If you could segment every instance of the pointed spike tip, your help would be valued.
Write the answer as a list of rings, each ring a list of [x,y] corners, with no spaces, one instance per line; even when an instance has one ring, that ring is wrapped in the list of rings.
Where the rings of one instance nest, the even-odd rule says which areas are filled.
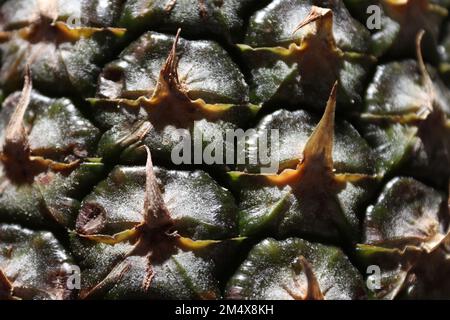
[[[303,21],[299,23],[292,33],[293,34],[294,34],[305,26],[320,19],[324,17],[332,12],[332,10],[328,8],[323,8],[315,6],[312,6],[311,10],[309,14]]]
[[[143,213],[145,221],[147,227],[151,229],[159,228],[161,227],[170,225],[173,221],[171,217],[170,213],[166,206],[160,189],[157,183],[156,177],[154,172],[152,158],[150,150],[147,146],[144,146],[147,154],[146,171],[146,181],[145,185],[144,206],[144,213]]]
[[[311,265],[304,256],[300,255],[296,260],[296,267],[301,269],[301,271],[305,274],[306,280],[306,286],[302,286],[298,278],[294,277],[294,282],[296,287],[296,291],[284,286],[284,289],[296,300],[324,300],[324,296],[320,288],[319,283]]]
[[[305,300],[324,300],[324,296],[320,288],[320,286],[317,278],[314,273],[313,269],[310,263],[302,256],[300,256],[299,261],[305,273],[308,282],[307,287],[307,292],[305,298]]]
[[[25,130],[23,126],[23,119],[27,108],[29,104],[32,88],[31,72],[28,64],[25,69],[24,79],[24,83],[21,95],[18,103],[13,113],[6,129],[6,133],[5,142],[11,142],[26,139],[26,135]]]
[[[338,86],[339,85],[338,81],[334,81],[336,82],[334,83],[329,97],[328,103],[332,102],[334,105],[333,109],[334,108],[335,108],[337,96],[337,92]]]
[[[318,165],[314,159],[321,158],[322,165],[329,170],[333,170],[333,160],[332,155],[334,135],[334,127],[336,103],[337,96],[338,82],[336,81],[331,91],[324,114],[322,118],[309,139],[304,149],[303,155],[304,163],[312,159],[314,166]]]
[[[180,37],[181,32],[181,28],[178,28],[177,31],[175,38],[174,45],[175,46],[177,45]]]
[[[170,72],[172,72],[176,71],[177,55],[177,53],[176,52],[180,37],[181,32],[181,28],[180,27],[177,31],[174,41],[172,45],[172,48],[166,61],[166,64],[169,69]]]
[[[172,47],[164,64],[161,70],[156,88],[153,93],[153,97],[157,97],[160,92],[175,89],[179,89],[180,85],[178,74],[178,62],[176,50],[179,42],[181,32],[181,28],[179,28],[173,42]]]
[[[428,71],[423,57],[422,48],[422,41],[424,36],[426,32],[422,28],[418,33],[416,37],[416,53],[420,72],[422,77],[422,81],[429,96],[429,105],[425,106],[425,108],[421,108],[418,113],[426,118],[433,110],[433,105],[435,98],[435,94],[432,80],[430,75]]]
[[[423,38],[426,32],[422,28],[418,33],[416,37],[416,54],[419,66],[421,72],[425,82],[431,81],[431,79],[427,70],[424,60],[421,47]]]

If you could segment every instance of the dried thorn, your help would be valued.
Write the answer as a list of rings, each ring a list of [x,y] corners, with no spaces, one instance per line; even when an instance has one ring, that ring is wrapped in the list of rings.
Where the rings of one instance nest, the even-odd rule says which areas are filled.
[[[149,148],[146,145],[145,148],[147,153],[146,174],[146,183],[144,201],[144,216],[146,225],[151,229],[158,228],[169,225],[173,223],[170,213],[165,204],[153,169],[153,165]]]
[[[299,24],[294,30],[291,34],[294,34],[299,30],[305,26],[324,17],[329,14],[332,13],[331,9],[318,7],[316,6],[312,6],[312,8],[308,16],[301,22]]]

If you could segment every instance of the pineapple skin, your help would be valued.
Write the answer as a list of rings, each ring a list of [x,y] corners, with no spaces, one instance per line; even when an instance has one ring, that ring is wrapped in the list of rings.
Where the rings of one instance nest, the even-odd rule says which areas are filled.
[[[193,0],[64,0],[0,0],[0,300],[131,299],[222,299],[269,300],[450,299],[449,264],[450,241],[450,0]],[[206,163],[190,155],[183,164],[173,163],[173,151],[180,142],[180,132],[189,135],[189,148],[194,146],[196,133],[205,139],[199,148],[203,155],[217,139],[230,131],[251,129],[245,145],[227,145],[222,141],[215,147],[235,153],[241,148],[246,157],[263,148],[258,139],[271,130],[278,130],[279,145],[268,144],[269,158],[279,164],[277,173],[261,174],[265,164],[227,162],[225,154],[213,157],[220,163]],[[368,8],[379,8],[379,28],[370,28]]]

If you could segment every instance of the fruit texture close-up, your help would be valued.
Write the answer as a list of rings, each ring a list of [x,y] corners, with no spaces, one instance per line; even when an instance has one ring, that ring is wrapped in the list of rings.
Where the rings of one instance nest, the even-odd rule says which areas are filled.
[[[357,300],[450,299],[450,0],[0,0],[0,300],[166,299],[175,300]]]

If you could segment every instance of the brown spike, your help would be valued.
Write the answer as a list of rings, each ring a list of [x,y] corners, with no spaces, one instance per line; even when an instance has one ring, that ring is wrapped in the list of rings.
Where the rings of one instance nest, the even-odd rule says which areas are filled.
[[[12,284],[2,270],[0,268],[0,300],[7,300],[12,299],[13,295],[13,288]]]
[[[333,87],[323,116],[311,135],[303,151],[303,156],[297,166],[296,170],[286,169],[281,173],[276,175],[267,175],[265,176],[270,182],[280,186],[290,184],[297,184],[299,188],[308,187],[313,183],[317,183],[321,179],[326,179],[324,186],[331,187],[328,183],[331,176],[335,182],[333,170],[333,159],[332,155],[334,138],[334,124],[337,90],[337,81]]]
[[[150,100],[153,104],[160,104],[162,99],[169,97],[174,96],[178,97],[186,101],[190,101],[187,96],[182,89],[179,79],[178,72],[178,60],[176,50],[180,37],[181,29],[178,29],[177,33],[174,40],[171,50],[160,72],[159,78],[156,87],[153,92],[152,96]]]
[[[159,228],[170,225],[173,222],[170,213],[165,204],[161,192],[157,183],[157,180],[153,169],[153,165],[149,148],[145,146],[147,152],[146,175],[146,183],[144,201],[144,216],[145,222],[148,228],[152,229]]]
[[[326,109],[322,118],[309,139],[303,151],[303,162],[301,165],[315,164],[319,158],[321,162],[328,170],[333,170],[333,160],[332,155],[334,135],[334,124],[337,90],[337,81],[333,87],[328,101]]]
[[[332,10],[327,8],[323,8],[315,6],[312,6],[312,8],[308,16],[301,22],[299,24],[294,30],[293,33],[294,34],[299,30],[305,26],[326,16],[332,13]]]
[[[20,99],[13,113],[6,129],[5,143],[10,144],[22,144],[20,145],[28,144],[28,138],[25,129],[23,125],[23,119],[27,108],[30,102],[30,98],[32,89],[31,72],[28,65],[25,70],[24,84]]]
[[[306,293],[301,292],[297,292],[297,290],[292,290],[286,287],[283,288],[296,300],[324,300],[324,296],[321,290],[317,279],[309,262],[301,255],[296,261],[299,265],[305,274],[307,283]],[[297,288],[303,291],[304,289],[299,282],[299,281],[295,276],[294,280]]]
[[[178,60],[176,50],[179,40],[181,29],[178,30],[173,43],[172,48],[160,73],[160,76],[158,85],[162,85],[162,81],[170,87],[168,88],[179,88],[180,84],[178,74]]]
[[[30,101],[32,87],[31,74],[29,67],[27,65],[25,72],[24,86],[18,103],[12,115],[5,131],[5,141],[3,147],[3,151],[1,155],[1,159],[5,166],[8,175],[20,179],[25,178],[23,177],[24,167],[29,161],[31,153],[27,133],[23,124],[23,120],[25,113]]]
[[[419,110],[419,115],[423,115],[426,118],[433,109],[433,103],[435,99],[435,94],[433,84],[429,73],[426,67],[423,57],[421,46],[422,41],[425,31],[421,29],[416,37],[416,53],[419,67],[422,78],[422,81],[429,96],[429,105]]]
[[[0,158],[4,165],[7,176],[12,180],[19,183],[32,181],[35,175],[49,169],[55,172],[69,172],[76,168],[79,164],[78,160],[72,162],[67,164],[58,162],[40,157],[32,156],[27,133],[23,123],[25,114],[30,102],[32,87],[31,72],[28,66],[25,69],[24,86],[19,100],[12,115],[5,131],[5,140]]]
[[[416,38],[416,53],[419,66],[422,77],[422,81],[423,81],[425,86],[431,91],[432,91],[432,87],[433,87],[431,78],[426,67],[423,57],[421,46],[422,41],[425,34],[425,30],[422,29],[417,35]]]
[[[320,288],[320,286],[316,277],[309,262],[302,256],[300,256],[299,261],[306,276],[308,284],[307,288],[307,292],[304,300],[324,300],[324,296]]]

